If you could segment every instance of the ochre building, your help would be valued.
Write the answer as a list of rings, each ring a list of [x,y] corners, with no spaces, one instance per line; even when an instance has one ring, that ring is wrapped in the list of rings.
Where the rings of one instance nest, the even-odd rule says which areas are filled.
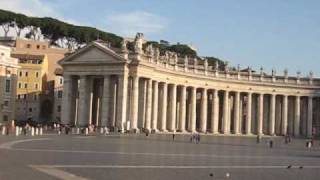
[[[222,72],[216,65],[209,66],[208,61],[194,58],[180,57],[176,54],[171,52],[160,53],[158,49],[149,46],[143,49],[143,36],[139,33],[134,42],[134,51],[128,51],[126,43],[124,41],[121,49],[115,49],[100,41],[93,42],[60,61],[63,71],[64,82],[62,106],[62,123],[82,127],[93,124],[99,127],[107,127],[111,130],[122,132],[128,130],[134,132],[144,131],[159,132],[198,132],[211,134],[235,134],[250,135],[254,134],[277,135],[289,135],[309,137],[318,132],[320,120],[320,79],[314,78],[312,72],[306,77],[301,77],[299,72],[296,77],[289,76],[287,71],[278,76],[274,70],[271,75],[264,72],[254,73],[250,68],[244,72],[239,69],[231,71],[227,66]]]

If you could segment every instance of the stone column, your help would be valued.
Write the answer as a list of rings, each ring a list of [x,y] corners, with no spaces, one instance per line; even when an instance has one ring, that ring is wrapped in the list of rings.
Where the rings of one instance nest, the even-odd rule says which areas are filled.
[[[190,124],[189,131],[194,132],[196,131],[196,87],[192,87],[191,98],[191,117],[190,121],[191,120]]]
[[[240,132],[240,92],[235,92],[235,100],[234,115],[234,132],[235,134],[239,134]]]
[[[313,98],[314,97],[310,96],[308,98],[308,111],[307,126],[307,136],[308,138],[312,137],[312,128],[313,112]]]
[[[84,127],[88,126],[89,120],[89,111],[90,107],[89,105],[90,99],[90,95],[89,93],[91,88],[90,85],[89,81],[89,77],[85,76],[81,76],[80,78],[79,95],[79,117],[78,126],[83,127]]]
[[[162,97],[161,102],[162,100],[161,107],[161,126],[160,130],[162,131],[166,131],[166,125],[167,109],[167,85],[165,82],[162,87]]]
[[[62,107],[63,111],[61,113],[61,120],[62,124],[70,124],[72,120],[75,113],[73,111],[72,113],[73,95],[75,92],[72,91],[73,87],[72,77],[69,75],[64,75],[64,81],[63,92]]]
[[[218,90],[214,90],[213,93],[212,105],[211,114],[211,132],[215,134],[219,133],[218,132],[219,122],[219,101]]]
[[[300,135],[300,96],[296,96],[295,105],[295,111],[294,126],[294,135],[295,137],[299,137]]]
[[[258,121],[257,130],[257,134],[262,135],[263,133],[263,96],[264,96],[263,94],[259,94],[258,101]]]
[[[226,90],[224,93],[223,109],[223,133],[225,134],[229,134],[230,132],[229,114],[230,113],[229,110],[229,92]]]
[[[132,79],[132,93],[131,110],[131,123],[130,121],[131,130],[136,131],[138,131],[138,105],[139,99],[138,101],[139,95],[139,77],[135,76],[133,76]]]
[[[176,104],[177,100],[176,102],[177,86],[174,84],[172,84],[169,90],[170,94],[170,100],[169,98],[170,103],[169,108],[170,109],[169,112],[170,112],[169,117],[169,122],[170,120],[169,127],[169,131],[174,132],[176,129]]]
[[[151,117],[152,113],[152,79],[148,79],[147,82],[147,94],[146,111],[146,130],[149,131],[151,130],[151,121],[152,115]]]
[[[247,97],[247,109],[246,124],[246,133],[247,135],[251,134],[251,120],[252,104],[252,93],[250,92],[248,92]]]
[[[154,81],[153,94],[153,105],[152,120],[152,130],[153,130],[157,131],[158,129],[157,128],[158,112],[158,82],[156,81]]]
[[[201,101],[200,120],[200,131],[204,133],[207,131],[207,89],[203,88],[202,91]]]
[[[111,92],[110,91],[110,77],[111,76],[108,75],[104,76],[103,90],[102,105],[102,109],[101,114],[102,112],[101,119],[101,125],[102,127],[106,127],[109,123],[107,122],[111,121],[109,109],[110,109]]]
[[[286,135],[287,133],[288,117],[288,97],[287,95],[283,95],[282,111],[282,135]]]
[[[125,73],[124,75],[119,75],[118,78],[118,87],[117,106],[117,122],[116,124],[119,131],[123,132],[124,130],[125,125],[126,121],[126,112],[127,108],[126,107],[127,103],[127,99],[128,81],[128,77]]]
[[[275,94],[271,94],[270,109],[270,114],[269,129],[269,135],[275,135],[275,114],[276,100],[276,96]]]
[[[186,115],[186,86],[181,86],[180,99],[178,100],[180,100],[179,104],[180,106],[179,111],[180,109],[179,114],[179,131],[183,132],[185,131]]]

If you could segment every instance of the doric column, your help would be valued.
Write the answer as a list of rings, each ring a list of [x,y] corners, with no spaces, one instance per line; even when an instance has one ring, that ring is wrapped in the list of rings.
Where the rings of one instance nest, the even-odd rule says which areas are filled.
[[[240,132],[240,116],[239,118],[240,114],[240,92],[235,92],[235,101],[234,105],[235,103],[234,112],[234,132],[235,134],[239,134]]]
[[[161,126],[160,130],[162,131],[166,131],[166,125],[167,109],[167,84],[165,83],[163,83],[162,90],[162,97],[161,102],[162,100],[161,107]]]
[[[270,114],[269,129],[269,135],[275,135],[275,114],[276,100],[276,96],[275,94],[271,94],[270,109]]]
[[[152,102],[152,79],[148,79],[147,82],[147,94],[146,111],[146,130],[150,131],[151,129],[151,124]]]
[[[63,111],[61,113],[61,120],[62,124],[70,124],[72,121],[72,117],[73,119],[74,112],[72,112],[73,94],[75,94],[76,93],[72,91],[73,87],[72,78],[70,75],[64,75],[64,81],[63,92],[62,107]]]
[[[170,113],[170,119],[169,117],[170,122],[169,127],[169,131],[170,131],[174,132],[176,129],[176,96],[177,90],[176,92],[177,86],[174,84],[172,84],[170,90],[169,88],[170,96],[170,107],[169,105]]]
[[[252,93],[250,92],[248,92],[247,97],[247,109],[246,124],[246,134],[251,134],[251,120],[252,104]]]
[[[229,92],[226,90],[224,93],[223,109],[223,133],[225,134],[229,134],[230,130],[229,117]]]
[[[258,119],[257,134],[261,135],[262,133],[263,135],[263,96],[264,96],[263,94],[259,94],[258,101]]]
[[[179,124],[179,130],[182,132],[186,131],[185,130],[186,114],[186,86],[181,86],[180,99],[178,100],[180,100],[179,104],[180,106],[179,111],[180,109],[179,114],[179,119],[180,117]]]
[[[287,134],[288,116],[288,97],[287,95],[283,95],[282,111],[282,135],[286,135]]]
[[[89,80],[87,76],[82,76],[80,77],[79,94],[79,117],[78,126],[83,127],[87,126],[89,122],[89,111],[90,105],[89,107],[90,98],[90,94],[89,94],[91,87],[90,89],[90,85]]]
[[[132,91],[131,108],[130,115],[131,120],[130,125],[131,126],[131,130],[138,130],[138,105],[139,99],[138,101],[139,95],[139,77],[135,76],[133,76],[132,79]]]
[[[190,119],[191,121],[189,129],[189,131],[194,132],[196,131],[196,87],[192,87],[191,92],[191,119]]]
[[[153,94],[153,105],[152,120],[152,130],[153,130],[157,131],[158,129],[157,128],[158,112],[158,82],[156,81],[154,81]]]
[[[202,91],[201,101],[200,120],[200,131],[205,133],[207,129],[207,89],[203,88]]]
[[[213,93],[212,103],[211,114],[211,132],[216,134],[218,133],[219,117],[219,101],[218,90],[214,90]]]
[[[307,126],[307,137],[310,137],[308,138],[312,137],[312,128],[313,112],[313,98],[314,97],[310,96],[308,98],[308,111]]]
[[[124,126],[126,121],[127,99],[128,80],[128,76],[125,74],[123,75],[119,75],[118,78],[118,87],[117,106],[117,121],[116,125],[119,131],[120,129],[121,133],[123,131],[125,126]]]
[[[104,76],[103,90],[102,105],[102,109],[101,114],[102,112],[101,119],[101,126],[105,127],[107,126],[109,121],[111,120],[110,115],[109,109],[110,109],[111,92],[110,91],[110,77],[111,76],[108,75]]]
[[[299,137],[300,135],[300,96],[296,96],[295,103],[295,111],[294,126],[294,135],[295,137]]]

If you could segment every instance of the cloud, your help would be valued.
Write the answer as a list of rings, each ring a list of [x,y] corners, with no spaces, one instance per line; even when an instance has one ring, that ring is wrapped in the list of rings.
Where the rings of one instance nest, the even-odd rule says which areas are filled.
[[[24,14],[28,16],[47,17],[51,17],[59,19],[59,20],[73,24],[79,25],[83,25],[83,23],[81,23],[75,20],[67,18],[62,15],[57,11],[59,10],[54,9],[50,3],[45,3],[44,1],[38,0],[1,0],[0,3],[0,9],[2,9],[12,11],[16,13],[20,13]]]
[[[111,30],[125,36],[132,36],[136,34],[137,32],[141,32],[149,34],[155,34],[161,32],[167,28],[168,24],[168,20],[163,17],[148,12],[142,11],[132,11],[134,12],[121,13],[117,13],[107,16],[106,29]]]

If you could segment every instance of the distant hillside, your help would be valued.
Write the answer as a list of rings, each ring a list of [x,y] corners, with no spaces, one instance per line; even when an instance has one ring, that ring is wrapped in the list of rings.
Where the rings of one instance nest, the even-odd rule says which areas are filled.
[[[95,40],[98,39],[108,42],[114,47],[121,47],[121,42],[123,38],[112,33],[107,32],[91,27],[82,26],[78,26],[61,21],[53,18],[47,17],[30,17],[23,14],[16,13],[0,9],[0,25],[3,29],[5,33],[5,36],[7,36],[10,28],[16,30],[16,37],[21,37],[22,30],[27,30],[26,38],[36,39],[37,34],[41,33],[45,38],[49,40],[52,45],[61,46],[65,43],[69,49],[76,49],[83,45]],[[197,57],[197,53],[188,46],[183,44],[165,45],[159,43],[154,41],[150,41],[145,44],[152,44],[157,47],[162,51],[168,50],[176,53],[180,56],[184,56]],[[217,61],[222,65],[224,62],[218,58],[212,57],[207,57],[210,65]]]

